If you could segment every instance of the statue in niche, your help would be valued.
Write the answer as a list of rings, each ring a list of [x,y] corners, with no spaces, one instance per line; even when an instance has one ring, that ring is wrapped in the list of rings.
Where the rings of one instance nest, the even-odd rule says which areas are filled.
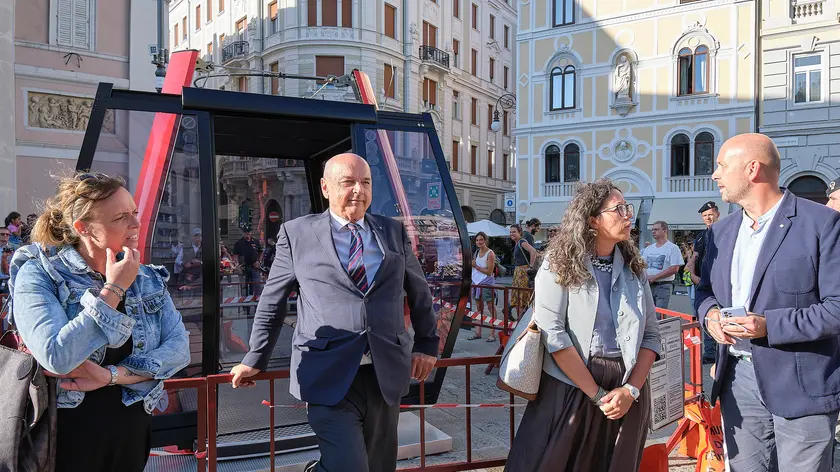
[[[622,55],[615,67],[614,74],[614,81],[613,85],[614,89],[614,97],[616,102],[626,101],[627,102],[631,101],[632,68],[632,64],[628,60],[627,55]]]

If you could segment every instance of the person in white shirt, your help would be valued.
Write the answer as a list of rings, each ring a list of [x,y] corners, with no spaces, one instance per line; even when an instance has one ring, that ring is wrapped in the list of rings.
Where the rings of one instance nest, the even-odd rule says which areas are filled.
[[[656,307],[667,309],[669,303],[675,276],[679,271],[680,266],[685,263],[680,250],[678,246],[667,239],[668,233],[668,224],[663,221],[656,221],[651,229],[656,243],[648,246],[641,253],[647,264],[647,278],[650,284],[654,301]]]

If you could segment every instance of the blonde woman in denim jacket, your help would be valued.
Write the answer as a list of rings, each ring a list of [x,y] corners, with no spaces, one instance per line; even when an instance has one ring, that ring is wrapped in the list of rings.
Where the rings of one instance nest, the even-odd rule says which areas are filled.
[[[86,173],[60,180],[57,194],[48,201],[31,234],[32,245],[20,248],[12,259],[10,288],[13,299],[13,319],[25,343],[37,361],[58,380],[57,471],[143,471],[150,451],[151,413],[163,398],[163,382],[187,365],[190,358],[188,334],[166,288],[167,271],[161,267],[140,265],[138,248],[139,221],[134,200],[121,181],[101,174]]]

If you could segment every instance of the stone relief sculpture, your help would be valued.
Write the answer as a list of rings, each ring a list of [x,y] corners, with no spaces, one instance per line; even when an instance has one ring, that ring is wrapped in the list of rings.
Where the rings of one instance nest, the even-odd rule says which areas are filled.
[[[626,55],[622,55],[615,67],[613,88],[615,96],[614,97],[616,101],[631,101],[632,71],[632,65],[628,60]]]
[[[88,98],[35,92],[30,92],[28,96],[29,100],[29,109],[28,122],[30,127],[50,129],[59,129],[77,131],[85,131],[88,125],[92,108],[93,99]],[[103,131],[114,134],[115,130],[114,115],[113,110],[107,110],[103,124]]]
[[[633,151],[632,146],[627,140],[621,140],[616,146],[615,151],[615,155],[618,160],[622,162],[626,162],[628,160],[633,157]]]

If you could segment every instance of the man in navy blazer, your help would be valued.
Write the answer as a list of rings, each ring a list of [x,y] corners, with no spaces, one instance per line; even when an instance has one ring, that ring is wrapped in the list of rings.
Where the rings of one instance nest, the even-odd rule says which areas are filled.
[[[232,369],[234,387],[252,384],[248,378],[266,369],[283,323],[289,292],[298,287],[298,308],[290,368],[290,391],[297,398],[306,402],[309,423],[317,437],[321,459],[308,465],[306,470],[320,472],[392,472],[396,469],[398,416],[401,396],[408,392],[411,377],[424,381],[434,367],[438,351],[437,321],[429,287],[403,224],[395,219],[365,213],[371,204],[371,172],[367,163],[358,155],[346,153],[335,156],[327,162],[321,182],[322,193],[329,202],[329,210],[319,215],[309,215],[284,223],[278,233],[275,258],[255,314],[249,352],[240,364]],[[414,335],[406,330],[404,315],[404,295],[407,299]]]
[[[840,213],[779,188],[780,156],[774,142],[759,133],[733,136],[721,148],[713,178],[719,185],[723,201],[739,204],[744,210],[733,213],[711,227],[695,303],[702,324],[720,344],[717,371],[710,401],[720,399],[726,451],[731,472],[789,471],[830,472],[832,464],[833,432],[840,408],[840,278],[835,274],[840,264]],[[748,316],[723,317],[721,310],[728,307],[745,307]]]

